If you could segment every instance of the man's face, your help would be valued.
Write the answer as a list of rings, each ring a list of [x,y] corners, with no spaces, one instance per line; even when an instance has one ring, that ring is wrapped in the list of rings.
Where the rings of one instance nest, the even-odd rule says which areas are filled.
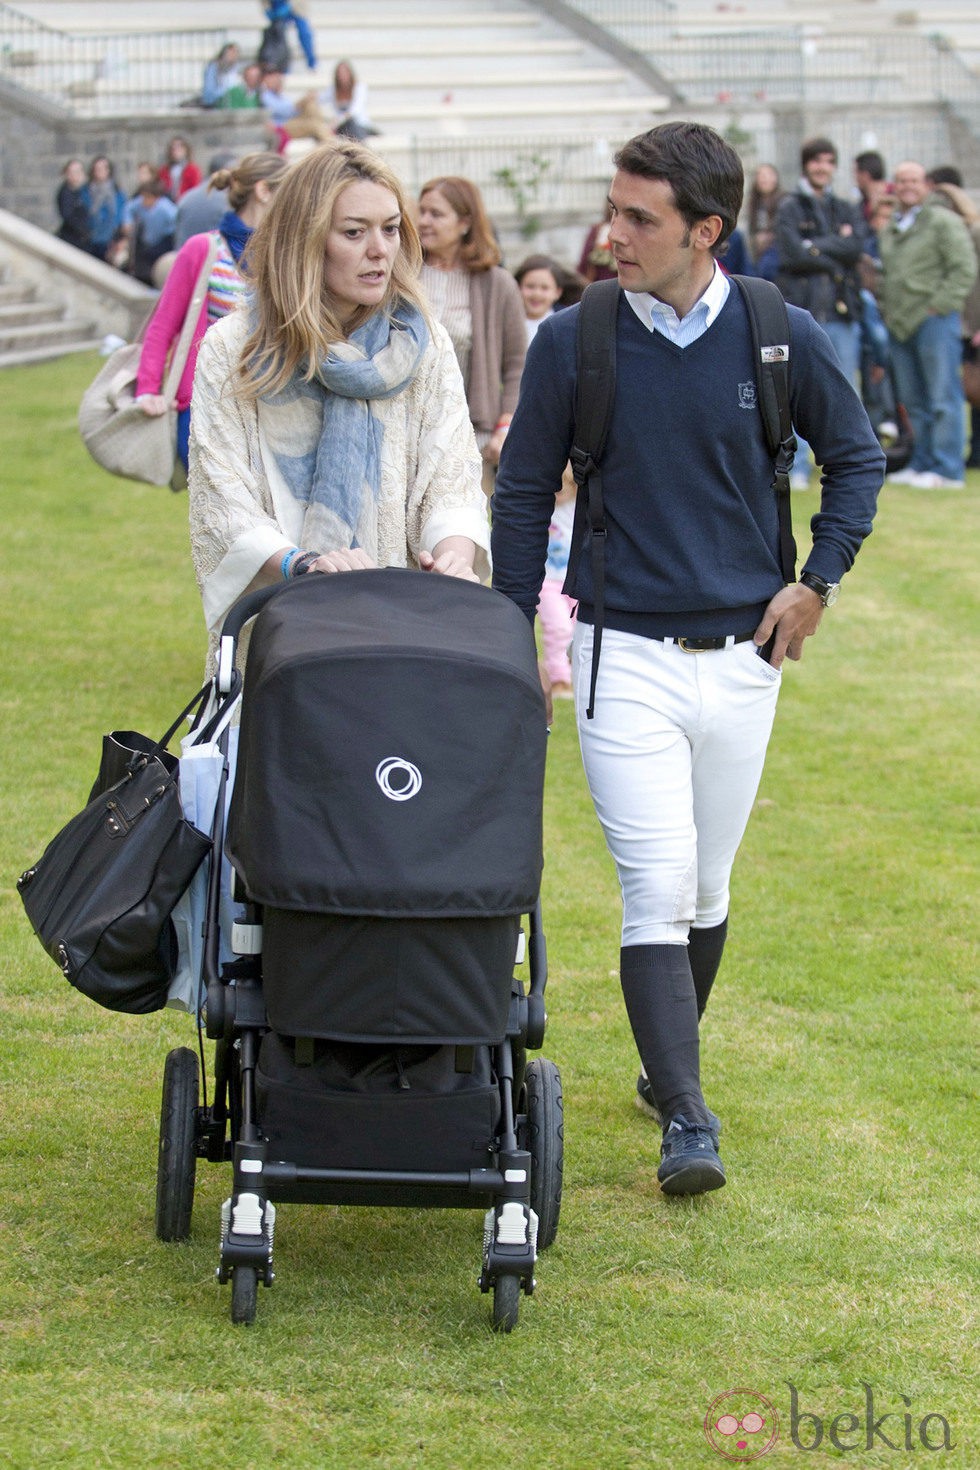
[[[832,153],[826,152],[815,155],[803,166],[803,173],[808,182],[817,193],[821,193],[832,185],[836,168],[835,158]]]
[[[929,186],[924,168],[918,164],[910,162],[899,166],[894,175],[894,193],[903,210],[909,210],[921,204],[929,192]]]
[[[698,264],[688,225],[676,207],[672,187],[663,180],[648,178],[618,170],[608,194],[612,213],[608,240],[616,261],[619,283],[626,290],[639,293],[646,292],[672,304],[678,290],[683,293]]]

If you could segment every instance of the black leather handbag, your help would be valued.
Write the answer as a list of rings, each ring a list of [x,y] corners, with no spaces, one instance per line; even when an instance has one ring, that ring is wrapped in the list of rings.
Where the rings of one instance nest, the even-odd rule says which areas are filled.
[[[210,684],[198,693],[158,743],[129,730],[104,737],[102,764],[88,805],[53,838],[38,861],[20,876],[17,887],[31,923],[44,948],[77,990],[108,1009],[142,1015],[164,1007],[177,962],[177,943],[170,915],[211,847],[211,839],[186,820],[181,809],[178,759],[164,749],[180,724],[210,691]]]

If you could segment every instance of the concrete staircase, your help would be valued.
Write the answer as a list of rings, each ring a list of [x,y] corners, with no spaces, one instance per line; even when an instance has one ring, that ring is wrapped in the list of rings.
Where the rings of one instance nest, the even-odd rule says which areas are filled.
[[[99,347],[103,336],[94,321],[75,315],[63,303],[45,304],[36,286],[5,274],[0,279],[0,368],[13,365],[46,360]]]

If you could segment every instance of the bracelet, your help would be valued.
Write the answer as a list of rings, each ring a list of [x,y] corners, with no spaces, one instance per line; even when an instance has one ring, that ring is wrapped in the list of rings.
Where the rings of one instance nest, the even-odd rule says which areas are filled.
[[[290,569],[294,559],[301,555],[300,548],[293,548],[284,555],[281,562],[281,576],[286,581],[290,576]]]
[[[501,419],[496,424],[493,432],[496,433],[502,430],[506,431],[510,426],[511,420],[509,419],[505,420]]]
[[[313,563],[319,559],[320,553],[315,551],[308,551],[297,554],[296,560],[292,563],[289,574],[290,578],[296,578],[308,572]]]

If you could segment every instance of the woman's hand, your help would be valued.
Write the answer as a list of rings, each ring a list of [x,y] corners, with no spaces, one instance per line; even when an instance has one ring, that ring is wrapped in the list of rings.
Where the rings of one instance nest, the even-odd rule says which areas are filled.
[[[308,572],[335,573],[366,569],[375,569],[377,565],[362,548],[346,548],[322,554],[308,567]]]
[[[474,543],[467,538],[457,536],[446,538],[438,543],[432,553],[424,550],[419,553],[418,561],[421,570],[479,583],[480,579],[473,569],[476,548]]]
[[[162,416],[172,407],[177,407],[165,395],[157,394],[140,394],[136,400],[137,404],[146,415],[151,417]]]

